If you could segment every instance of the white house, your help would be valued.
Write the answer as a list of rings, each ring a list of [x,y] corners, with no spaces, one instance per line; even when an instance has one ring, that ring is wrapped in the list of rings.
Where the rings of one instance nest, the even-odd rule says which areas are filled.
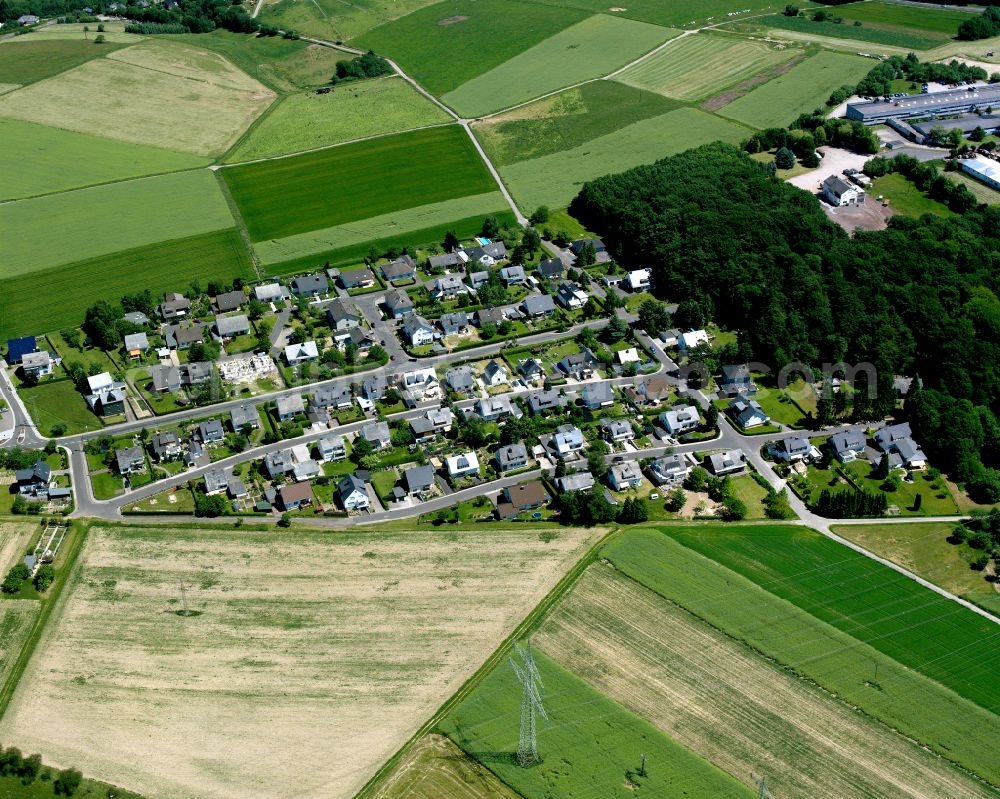
[[[315,341],[307,341],[300,344],[290,344],[285,347],[284,352],[285,359],[289,366],[293,366],[303,362],[317,361],[319,355],[317,345]]]
[[[838,207],[852,205],[857,205],[863,203],[865,199],[865,194],[864,190],[836,175],[831,175],[823,181],[822,186],[823,195],[830,204]]]
[[[695,406],[685,405],[662,412],[659,416],[660,421],[668,432],[672,435],[677,435],[689,432],[695,429],[699,423],[699,411]]]
[[[695,349],[700,346],[709,344],[709,338],[708,333],[702,329],[700,330],[693,330],[683,333],[678,337],[677,346],[682,352],[686,352]]]
[[[581,430],[575,426],[569,425],[561,425],[557,430],[551,441],[552,446],[559,457],[564,458],[581,451],[585,445],[585,439]]]
[[[338,482],[338,493],[342,504],[345,510],[356,510],[367,509],[370,503],[365,483],[353,474],[348,474]]]
[[[608,475],[611,485],[618,491],[623,491],[630,488],[639,488],[642,483],[642,476],[640,467],[635,461],[625,461],[612,465]]]
[[[416,314],[410,314],[404,323],[402,329],[407,338],[413,346],[424,346],[433,343],[435,336],[435,329],[427,320]]]
[[[496,360],[491,360],[484,369],[483,378],[486,385],[492,387],[500,386],[509,382],[509,376],[507,368]]]
[[[474,451],[470,451],[457,455],[451,456],[446,459],[446,465],[449,477],[456,479],[471,476],[478,475],[480,467],[477,455]]]
[[[629,288],[633,292],[639,292],[648,290],[651,285],[651,273],[649,269],[641,269],[630,271],[626,276],[625,281]]]

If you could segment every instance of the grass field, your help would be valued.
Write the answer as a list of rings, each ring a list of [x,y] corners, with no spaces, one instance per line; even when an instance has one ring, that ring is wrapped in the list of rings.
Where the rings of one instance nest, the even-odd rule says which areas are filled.
[[[204,234],[160,242],[71,262],[61,266],[4,280],[4,289],[0,299],[0,337],[37,334],[45,327],[60,329],[82,324],[85,309],[99,299],[117,300],[125,294],[135,292],[137,286],[150,289],[155,297],[172,290],[183,291],[197,278],[203,287],[209,280],[219,279],[229,283],[234,277],[253,278],[254,272],[244,242],[236,229],[230,228]],[[39,296],[39,285],[46,286],[44,298]],[[44,301],[44,315],[40,310]]]
[[[441,727],[460,747],[485,765],[522,796],[579,799],[586,797],[671,796],[714,797],[730,799],[753,796],[749,789],[660,732],[655,727],[591,687],[536,649],[533,654],[544,685],[544,702],[551,722],[540,724],[538,734],[541,763],[527,769],[516,764],[521,689],[513,670],[504,660],[447,717]],[[647,777],[638,777],[641,753],[647,754]]]
[[[207,165],[208,160],[155,147],[137,145],[12,119],[0,119],[0,174],[5,175],[0,190],[0,200],[15,199],[152,174],[169,172]]]
[[[835,14],[850,20],[857,20],[896,27],[909,28],[944,34],[946,38],[954,37],[961,23],[973,17],[975,12],[957,10],[953,8],[931,8],[924,6],[915,6],[877,0],[869,2],[856,2],[838,6],[835,10]]]
[[[62,23],[41,28],[11,40],[11,43],[31,42],[48,40],[70,42],[82,41],[94,47],[94,39],[97,34],[97,23]],[[102,23],[104,27],[103,34],[106,42],[115,43],[133,44],[144,40],[143,36],[124,32],[126,21],[108,21]],[[90,29],[85,32],[85,27]],[[99,50],[101,45],[96,45]]]
[[[397,76],[337,87],[328,94],[299,93],[283,98],[227,156],[226,161],[232,163],[297,152],[377,135],[388,134],[451,121],[449,115]]]
[[[946,205],[931,198],[922,192],[905,176],[892,172],[873,181],[870,192],[873,197],[883,195],[889,200],[890,206],[898,214],[911,217],[918,218],[924,214],[946,217],[955,215]]]
[[[473,124],[475,134],[495,165],[501,166],[574,148],[600,136],[612,133],[628,125],[678,108],[680,104],[661,95],[639,90],[614,81],[595,81],[576,88],[569,89],[506,113]]]
[[[437,202],[493,191],[496,185],[465,132],[457,124],[374,139],[277,160],[227,168],[222,171],[254,242],[281,238]]]
[[[599,137],[574,148],[502,167],[499,172],[518,201],[525,209],[545,205],[555,208],[565,207],[578,192],[584,182],[603,175],[617,172],[662,158],[708,142],[719,140],[735,143],[749,136],[746,129],[693,108],[682,108],[632,124],[616,132]]]
[[[979,202],[991,205],[996,205],[1000,204],[1000,191],[997,190],[962,172],[953,172],[948,175],[949,179],[966,186],[976,197]]]
[[[639,0],[618,6],[614,14],[655,24],[678,27],[692,25],[709,21],[717,24],[728,19],[727,13],[733,12],[738,15],[742,12],[763,9],[773,5],[766,0],[675,0],[668,3],[661,0]],[[609,5],[601,0],[540,0],[555,5],[586,9],[597,13],[609,11]]]
[[[657,47],[680,33],[671,29],[601,14],[588,18],[556,34],[489,71],[472,79],[442,96],[443,101],[465,117],[475,117],[515,105],[575,83],[608,74]]]
[[[349,4],[333,0],[317,0],[305,4],[299,0],[268,0],[262,8],[261,21],[272,23],[283,29],[293,29],[302,33],[331,40],[350,40],[375,27],[389,22],[430,4],[431,0],[356,0]]]
[[[102,423],[90,410],[83,396],[76,390],[72,380],[61,380],[27,388],[21,388],[18,392],[28,412],[43,436],[51,436],[52,427],[57,424],[64,426],[68,435],[103,429]],[[36,314],[35,325],[39,321]]]
[[[273,92],[245,75],[215,53],[190,47],[173,46],[156,43],[144,43],[112,53],[112,57],[91,61],[49,80],[0,96],[0,115],[140,144],[169,145],[169,149],[205,156],[219,155],[235,142],[250,123],[274,100]]]
[[[715,765],[749,784],[750,772],[765,772],[774,795],[794,799],[810,799],[821,796],[927,799],[939,795],[987,798],[996,794],[904,737],[862,715],[849,705],[773,662],[673,602],[668,601],[604,562],[593,564],[543,624],[534,640],[543,650],[607,696],[619,702]]]
[[[261,242],[254,247],[262,263],[271,268],[288,261],[374,242],[380,242],[431,228],[446,228],[456,220],[471,218],[481,221],[484,217],[508,210],[502,195],[496,191],[417,207],[281,239]]]
[[[823,105],[833,89],[846,84],[854,84],[870,71],[873,61],[858,56],[829,52],[820,52],[783,74],[723,107],[718,113],[757,128],[781,126],[789,124],[802,113]]]
[[[205,169],[127,181],[9,203],[0,206],[0,277],[13,277],[103,254],[231,227],[234,221],[213,173]],[[52,220],[58,220],[58,228],[54,230]]]
[[[805,17],[788,17],[778,14],[756,18],[752,22],[754,26],[806,34],[812,41],[814,37],[829,37],[834,40],[844,40],[860,42],[868,42],[879,45],[912,50],[927,50],[940,44],[947,38],[915,30],[892,30],[864,25],[860,27],[851,24],[835,23],[831,21],[817,22]],[[839,6],[835,13],[839,13]]]
[[[377,28],[358,38],[353,44],[391,57],[412,77],[431,92],[440,96],[485,73],[589,16],[588,12],[517,0],[444,0]],[[501,36],[498,25],[504,29]]]
[[[97,45],[90,41],[37,40],[30,34],[0,44],[0,83],[20,85],[25,85],[46,79],[112,52],[120,46],[115,44]]]
[[[653,56],[631,67],[614,79],[630,86],[655,92],[680,100],[700,100],[796,57],[799,51],[787,48],[780,49],[761,42],[748,41],[708,34],[691,35],[669,45]]]
[[[587,548],[599,533],[565,529],[547,543],[533,530],[326,534],[299,530],[285,534],[223,531],[219,529],[92,528],[77,569],[0,726],[3,739],[55,762],[73,762],[85,772],[152,796],[282,797],[294,792],[348,798],[450,696]],[[179,616],[181,578],[193,617]]]
[[[997,674],[995,660],[988,654],[1000,637],[1000,628],[945,598],[932,594],[909,579],[814,532],[777,524],[720,529],[694,528],[671,528],[666,531],[680,542],[760,584],[765,589],[928,677],[995,714],[1000,710],[1000,699],[994,689]]]

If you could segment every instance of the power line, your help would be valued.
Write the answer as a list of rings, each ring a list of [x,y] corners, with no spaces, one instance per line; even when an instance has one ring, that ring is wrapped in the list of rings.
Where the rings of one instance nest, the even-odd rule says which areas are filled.
[[[522,686],[522,694],[519,737],[517,756],[518,763],[523,767],[527,767],[540,761],[537,744],[536,713],[548,722],[549,718],[542,704],[544,689],[541,677],[534,663],[529,642],[526,646],[516,644],[516,650],[521,660],[520,665],[510,656],[509,662]]]

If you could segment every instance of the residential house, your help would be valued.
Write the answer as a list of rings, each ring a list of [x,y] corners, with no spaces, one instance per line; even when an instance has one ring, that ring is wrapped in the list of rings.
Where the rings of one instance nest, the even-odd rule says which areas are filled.
[[[140,311],[134,311],[123,314],[123,320],[137,326],[149,326],[150,321],[147,315]]]
[[[550,389],[533,392],[527,395],[527,402],[532,415],[536,416],[541,415],[545,415],[551,411],[559,413],[567,405],[568,401],[566,397],[557,389]]]
[[[835,458],[842,463],[847,463],[856,460],[858,456],[864,453],[866,448],[866,439],[863,432],[856,430],[848,430],[833,434],[829,440],[829,447]]]
[[[536,268],[543,279],[550,281],[554,281],[562,279],[564,271],[564,265],[561,259],[557,258],[553,258],[540,261]]]
[[[642,361],[637,347],[630,347],[617,351],[616,356],[621,365],[634,364],[638,364]]]
[[[422,401],[439,398],[441,392],[439,382],[434,368],[428,367],[399,375],[398,382],[404,403],[411,407]]]
[[[241,499],[246,498],[249,494],[248,490],[244,482],[239,477],[233,477],[229,479],[227,486],[227,493],[231,499]]]
[[[38,351],[37,340],[33,335],[19,338],[8,339],[8,350],[6,358],[8,365],[12,366],[21,365],[24,355]]]
[[[752,383],[749,368],[747,364],[722,365],[721,372],[721,378],[719,382],[719,392],[721,396],[735,396],[740,394],[753,395],[756,391],[756,385]]]
[[[682,335],[682,331],[675,328],[670,330],[661,331],[657,337],[658,339],[664,347],[673,347],[678,346],[680,336]]]
[[[214,368],[214,364],[210,362],[198,361],[194,361],[181,364],[178,368],[180,382],[182,386],[193,386],[202,385],[208,382],[212,377]]]
[[[602,240],[598,238],[584,238],[571,243],[569,247],[574,256],[578,258],[584,247],[588,244],[593,246],[597,261],[598,263],[607,261],[609,257],[606,246]]]
[[[926,465],[926,456],[912,438],[912,433],[909,423],[902,423],[884,427],[876,432],[874,437],[877,444],[883,452],[898,455],[901,463],[911,469],[923,469]]]
[[[893,450],[897,441],[903,439],[912,437],[912,431],[909,423],[905,422],[886,426],[875,432],[874,437],[877,446],[884,452],[889,452]]]
[[[188,468],[192,468],[205,465],[210,461],[210,457],[200,442],[192,438],[188,442],[188,448],[183,453],[184,464]]]
[[[518,418],[522,415],[520,410],[512,402],[508,395],[495,396],[479,399],[476,404],[476,413],[486,421],[494,421],[511,417]]]
[[[414,313],[408,315],[402,326],[402,332],[413,347],[425,346],[432,344],[436,336],[436,332],[432,324],[418,314]]]
[[[577,472],[555,479],[555,485],[560,493],[564,493],[572,491],[585,491],[591,489],[596,484],[593,475],[588,471]]]
[[[341,435],[328,435],[319,439],[317,443],[317,448],[320,458],[324,462],[339,462],[347,459],[347,447],[345,438]]]
[[[473,290],[478,290],[483,285],[489,281],[490,275],[488,271],[471,271],[467,277],[469,284]]]
[[[149,344],[147,334],[143,332],[127,334],[124,336],[123,349],[131,358],[137,358],[149,350]]]
[[[225,437],[225,432],[222,423],[219,419],[210,419],[200,423],[198,427],[198,438],[204,444],[213,444],[222,442]]]
[[[295,482],[306,482],[319,476],[321,471],[319,464],[310,457],[305,457],[301,459],[295,458],[292,467],[292,474]],[[308,455],[308,450],[306,449],[305,455]],[[304,449],[306,445],[302,445]]]
[[[192,305],[191,301],[179,293],[167,293],[164,300],[158,307],[158,311],[162,319],[169,320],[184,317],[190,312]]]
[[[717,476],[723,476],[738,473],[744,471],[746,467],[746,459],[744,454],[739,448],[723,452],[712,454],[704,458],[702,464],[705,469]]]
[[[444,314],[438,319],[438,323],[443,335],[457,335],[463,333],[469,327],[470,321],[470,317],[468,313],[464,311],[455,312]]]
[[[246,301],[246,296],[242,290],[232,290],[234,291],[225,292],[217,295],[215,299],[215,305],[218,312],[223,313],[239,310]]]
[[[352,328],[347,337],[337,342],[346,350],[349,345],[353,345],[356,349],[356,354],[358,358],[367,358],[372,348],[376,345],[376,341],[368,331],[359,327]]]
[[[388,423],[384,422],[373,422],[363,426],[361,430],[361,436],[366,440],[370,442],[376,450],[386,449],[391,446],[391,434]]]
[[[397,259],[381,266],[379,268],[384,278],[389,281],[411,280],[416,278],[416,264],[408,254],[405,254]]]
[[[157,365],[149,368],[149,372],[152,382],[152,390],[156,393],[164,393],[170,391],[179,391],[181,387],[179,367],[169,365]]]
[[[235,432],[240,432],[246,429],[260,429],[260,419],[258,406],[252,403],[248,403],[237,406],[231,410],[231,423],[232,427]]]
[[[726,411],[737,424],[744,429],[749,429],[768,424],[770,419],[757,401],[744,395],[738,395],[727,406]]]
[[[162,462],[171,460],[180,457],[182,452],[181,443],[179,435],[176,431],[165,431],[154,434],[151,440],[151,448],[154,456],[158,462]]]
[[[528,454],[527,449],[523,443],[516,443],[509,445],[500,447],[496,452],[496,461],[500,472],[505,472],[525,468],[528,463]]]
[[[500,269],[500,280],[508,287],[524,284],[526,277],[523,267],[519,266],[511,266]]]
[[[386,377],[380,373],[363,378],[361,391],[364,398],[373,402],[384,398],[388,389],[388,385]]]
[[[683,455],[672,454],[653,460],[649,465],[649,473],[656,486],[680,484],[686,478],[690,470],[690,466]]]
[[[476,320],[479,327],[489,324],[498,325],[504,322],[508,317],[507,311],[502,307],[495,307],[493,308],[484,308],[476,311]]]
[[[640,487],[643,481],[641,469],[636,461],[627,460],[620,463],[613,464],[609,470],[608,474],[608,478],[611,485],[616,491],[624,491],[628,489],[636,489]]]
[[[116,467],[119,474],[125,476],[138,472],[145,472],[146,466],[145,456],[141,446],[136,445],[134,446],[120,449],[116,451]]]
[[[671,394],[669,381],[663,375],[656,375],[645,378],[634,388],[626,388],[623,392],[628,400],[637,407],[655,406],[670,399]]]
[[[589,295],[575,283],[566,282],[562,282],[557,289],[556,300],[567,309],[572,310],[576,310],[582,308],[588,301]]]
[[[651,286],[652,274],[649,269],[641,269],[628,272],[624,281],[630,290],[635,293],[649,290]]]
[[[436,475],[433,467],[429,465],[423,465],[405,469],[403,476],[403,481],[405,485],[407,494],[412,495],[422,494],[429,491],[435,487],[436,483]]]
[[[53,374],[53,361],[49,351],[43,351],[28,353],[24,354],[21,361],[21,369],[25,377],[31,377],[38,378]]]
[[[386,293],[384,299],[384,304],[391,318],[398,319],[414,312],[413,302],[407,292],[399,289],[395,289]]]
[[[635,437],[635,432],[630,422],[623,419],[611,419],[605,418],[601,420],[602,434],[607,441],[612,444],[617,444],[632,441]]]
[[[271,480],[282,479],[293,467],[292,453],[290,449],[271,452],[266,454],[263,460],[264,466]]]
[[[568,354],[562,358],[558,364],[563,373],[578,380],[585,380],[593,377],[595,368],[597,367],[598,362],[592,351],[588,348],[584,348],[582,351]]]
[[[254,296],[257,301],[262,302],[273,302],[284,298],[286,290],[277,282],[266,284],[254,287]]]
[[[556,455],[561,458],[566,458],[576,453],[580,452],[584,449],[586,442],[585,438],[581,430],[575,426],[566,424],[558,427],[551,440],[550,446],[554,449]]]
[[[110,373],[105,372],[88,378],[88,385],[91,393],[84,397],[92,411],[97,415],[105,417],[123,414],[126,394],[126,386],[124,382],[112,380]]]
[[[19,493],[24,496],[38,496],[43,497],[47,496],[51,475],[51,468],[45,461],[36,461],[30,468],[15,470],[15,479]]]
[[[506,366],[496,360],[489,361],[484,370],[483,377],[484,383],[489,387],[496,387],[505,384],[509,382],[509,374]]]
[[[310,398],[310,409],[318,408],[342,410],[350,407],[352,403],[352,393],[349,385],[329,385],[318,387]]]
[[[294,511],[299,509],[312,503],[313,497],[311,484],[307,482],[299,482],[282,486],[278,492],[278,499],[283,510],[288,511]],[[367,501],[367,494],[365,498]]]
[[[443,269],[448,270],[458,268],[463,268],[468,259],[463,250],[458,250],[451,253],[441,255],[429,256],[427,263],[428,268],[432,270]]]
[[[546,372],[545,368],[541,362],[535,358],[527,358],[520,361],[518,365],[517,371],[520,377],[526,382],[533,382],[545,380]]]
[[[432,282],[429,290],[432,297],[438,301],[453,298],[460,294],[468,293],[469,289],[459,275],[446,275],[436,279]]]
[[[370,504],[366,483],[354,474],[347,474],[340,480],[337,487],[340,501],[345,510],[363,510],[368,508]]]
[[[278,397],[276,404],[277,418],[281,421],[288,421],[301,414],[304,415],[305,411],[304,401],[302,395],[296,394]]]
[[[482,245],[464,248],[463,252],[468,262],[481,264],[487,266],[491,266],[507,258],[507,252],[504,242],[500,241],[488,242]]]
[[[822,193],[827,202],[836,207],[863,204],[867,193],[863,189],[845,180],[837,175],[831,175],[822,182]]]
[[[696,429],[700,423],[699,408],[689,405],[681,405],[659,414],[659,420],[668,433],[675,436],[690,432]]]
[[[197,343],[203,343],[205,336],[205,325],[198,323],[190,325],[176,325],[166,326],[163,331],[164,339],[167,348],[183,350],[188,348]]]
[[[502,493],[502,501],[498,502],[496,512],[499,519],[508,519],[516,517],[520,513],[535,510],[547,503],[551,498],[541,481],[535,480],[530,482],[505,488]]]
[[[613,406],[615,397],[611,384],[604,382],[596,382],[586,385],[581,393],[581,398],[585,407],[592,410]]]
[[[534,294],[525,298],[521,305],[526,316],[531,319],[537,319],[549,317],[555,312],[555,304],[553,299],[550,295],[544,294]]]
[[[459,394],[469,395],[475,392],[474,376],[471,367],[467,366],[461,366],[448,369],[445,376],[445,382],[449,389]]]
[[[340,298],[336,298],[327,304],[327,317],[328,323],[332,330],[337,331],[344,331],[356,328],[360,325],[360,316],[354,305]]]
[[[926,456],[912,438],[906,438],[900,439],[895,442],[895,452],[900,458],[905,466],[909,469],[924,469],[926,466]]]
[[[705,330],[690,330],[680,335],[677,342],[678,348],[683,352],[689,352],[696,349],[700,346],[709,344],[710,340],[708,334]]]
[[[317,361],[319,356],[318,347],[316,341],[306,341],[299,344],[289,344],[284,349],[284,358],[289,366],[295,366],[301,363]]]
[[[215,323],[216,331],[221,338],[226,339],[231,339],[243,335],[249,334],[251,329],[248,317],[242,314],[224,317],[220,316],[215,316]]]
[[[298,276],[291,281],[291,289],[292,293],[303,298],[307,298],[327,293],[329,289],[328,281],[326,276],[320,273],[310,274],[312,275]]]
[[[34,25],[40,22],[40,18],[38,16],[30,14],[26,14],[18,17],[17,22],[18,26],[23,27]]]
[[[355,268],[357,269],[342,270],[339,275],[339,281],[345,290],[373,288],[376,284],[376,279],[374,274],[370,268],[366,267]]]
[[[204,476],[205,492],[209,495],[219,494],[228,490],[228,478],[224,470],[218,466],[207,470]]]

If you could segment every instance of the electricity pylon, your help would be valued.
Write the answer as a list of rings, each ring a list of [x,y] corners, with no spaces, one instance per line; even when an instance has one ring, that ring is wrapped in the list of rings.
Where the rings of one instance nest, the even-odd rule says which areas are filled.
[[[762,776],[758,777],[755,773],[750,774],[758,787],[758,799],[775,799],[767,786],[766,777]]]
[[[520,727],[517,760],[523,768],[539,762],[536,728],[536,713],[547,721],[548,717],[542,703],[544,689],[540,675],[533,661],[529,642],[528,646],[514,645],[521,660],[519,665],[512,656],[509,661],[523,687],[520,717]]]

